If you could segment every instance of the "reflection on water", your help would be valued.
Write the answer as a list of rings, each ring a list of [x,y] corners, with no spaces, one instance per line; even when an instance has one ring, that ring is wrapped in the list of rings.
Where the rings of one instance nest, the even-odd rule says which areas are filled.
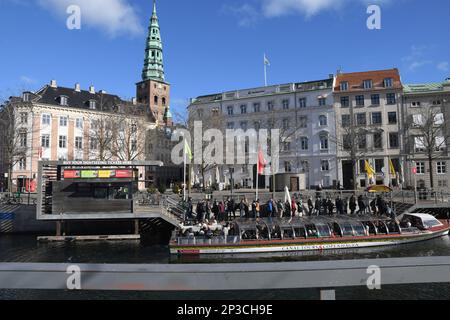
[[[422,242],[392,247],[330,250],[331,251],[266,254],[212,255],[199,257],[193,256],[183,257],[171,256],[167,246],[147,246],[135,241],[121,242],[99,242],[55,243],[39,244],[33,236],[0,236],[0,262],[37,262],[60,263],[126,263],[135,264],[190,263],[221,263],[276,262],[364,259],[407,257],[450,256],[450,237],[444,237]],[[196,300],[211,299],[267,300],[282,299],[315,299],[319,297],[317,290],[308,289],[294,290],[271,290],[228,292],[182,292],[172,293],[150,292],[66,292],[30,290],[0,290],[0,299],[133,299],[159,299],[182,300],[192,299]],[[338,299],[450,299],[450,284],[428,284],[426,285],[413,285],[383,286],[381,291],[370,291],[365,287],[337,289],[336,293]]]

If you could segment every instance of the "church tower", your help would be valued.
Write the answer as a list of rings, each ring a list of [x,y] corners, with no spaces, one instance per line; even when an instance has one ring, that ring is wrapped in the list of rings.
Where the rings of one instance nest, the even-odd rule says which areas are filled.
[[[137,84],[137,102],[148,105],[159,125],[171,125],[172,119],[167,117],[170,115],[170,84],[165,81],[163,53],[163,47],[156,7],[156,0],[154,0],[153,6],[153,10],[148,31],[148,35],[146,43],[144,65],[142,73],[142,81]]]

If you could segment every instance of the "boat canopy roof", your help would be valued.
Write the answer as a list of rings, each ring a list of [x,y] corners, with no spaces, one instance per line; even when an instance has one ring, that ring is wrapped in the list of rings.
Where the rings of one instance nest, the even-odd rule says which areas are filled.
[[[385,218],[369,216],[339,216],[329,217],[325,216],[309,217],[298,217],[290,219],[288,218],[276,218],[268,219],[270,218],[248,219],[236,219],[233,223],[242,231],[255,229],[257,225],[270,228],[274,227],[278,227],[282,229],[295,228],[303,228],[309,225],[333,225],[335,222],[339,225],[344,225],[361,226],[361,222],[385,221],[384,222],[392,220],[389,218]]]
[[[402,219],[404,219],[409,217],[413,217],[421,220],[423,224],[423,226],[428,227],[442,226],[442,223],[437,219],[433,216],[429,214],[421,213],[408,213],[404,214]]]

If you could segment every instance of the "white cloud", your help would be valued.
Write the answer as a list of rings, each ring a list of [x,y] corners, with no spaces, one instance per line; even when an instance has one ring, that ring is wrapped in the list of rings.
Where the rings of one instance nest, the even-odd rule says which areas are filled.
[[[38,3],[48,10],[55,13],[60,16],[68,17],[66,10],[71,5],[78,5],[81,9],[81,27],[86,26],[98,28],[104,31],[109,35],[113,37],[123,34],[136,35],[142,34],[144,30],[140,22],[137,14],[135,8],[131,5],[129,0],[38,0]]]
[[[432,48],[428,46],[419,46],[413,45],[410,50],[410,53],[406,56],[402,58],[402,60],[406,65],[409,70],[413,72],[422,67],[433,63],[433,61],[427,58],[426,57],[428,52],[432,51]]]
[[[30,77],[24,75],[20,77],[20,81],[26,84],[32,84],[36,83],[36,80]]]
[[[445,61],[444,62],[440,62],[437,66],[438,70],[445,72],[449,71],[449,62]]]
[[[242,27],[247,27],[254,26],[258,21],[260,17],[260,14],[257,8],[249,4],[244,4],[236,7],[229,5],[224,5],[222,9],[226,13],[228,13],[234,16],[238,19],[238,25]]]
[[[323,11],[330,10],[337,10],[349,5],[359,4],[368,6],[370,4],[385,4],[390,2],[393,0],[247,0],[247,3],[237,6],[227,5],[224,7],[225,11],[237,17],[239,21],[239,26],[251,26],[255,24],[262,18],[271,18],[286,15],[298,14],[303,15],[309,18]]]

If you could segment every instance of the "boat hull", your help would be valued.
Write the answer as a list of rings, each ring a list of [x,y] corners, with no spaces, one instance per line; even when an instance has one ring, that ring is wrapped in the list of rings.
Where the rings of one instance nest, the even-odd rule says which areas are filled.
[[[339,238],[310,240],[286,241],[281,240],[244,242],[236,244],[210,245],[178,245],[171,242],[170,249],[171,254],[186,255],[217,254],[261,253],[289,252],[306,251],[317,251],[341,249],[362,248],[372,247],[393,246],[424,241],[444,236],[449,234],[449,227],[431,231],[427,231],[418,233],[356,238]]]

